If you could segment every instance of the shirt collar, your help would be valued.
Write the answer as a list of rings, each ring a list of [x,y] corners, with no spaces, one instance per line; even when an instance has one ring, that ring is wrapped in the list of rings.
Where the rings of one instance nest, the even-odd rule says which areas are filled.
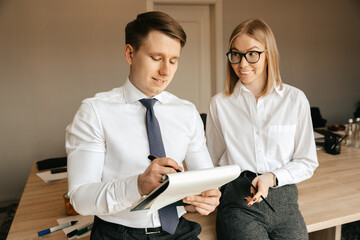
[[[281,97],[283,97],[284,92],[282,88],[281,90],[279,85],[276,85],[274,88],[275,92]]]
[[[234,92],[236,96],[239,96],[242,91],[243,93],[243,91],[251,93],[250,90],[249,91],[239,79],[238,82],[237,82],[235,87]],[[283,90],[282,88],[281,90],[279,85],[276,85],[273,90],[269,91],[272,92],[273,92],[273,91],[277,93],[280,97],[283,97]]]
[[[125,97],[126,103],[133,103],[140,100],[141,99],[146,98],[150,98],[147,96],[135,87],[128,78],[127,79],[123,86],[124,95]],[[164,103],[165,100],[166,102],[166,99],[163,92],[162,92],[159,94],[154,96],[153,98],[156,98],[159,102]]]
[[[251,93],[244,85],[240,80],[241,79],[239,79],[236,84],[235,87],[234,92],[238,97],[243,91]]]

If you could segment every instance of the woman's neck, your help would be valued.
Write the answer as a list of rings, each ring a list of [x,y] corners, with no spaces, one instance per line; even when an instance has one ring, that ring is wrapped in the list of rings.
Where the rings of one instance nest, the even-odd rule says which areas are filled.
[[[264,90],[266,85],[265,82],[261,84],[249,84],[244,86],[253,94],[257,101],[258,99],[261,95]]]

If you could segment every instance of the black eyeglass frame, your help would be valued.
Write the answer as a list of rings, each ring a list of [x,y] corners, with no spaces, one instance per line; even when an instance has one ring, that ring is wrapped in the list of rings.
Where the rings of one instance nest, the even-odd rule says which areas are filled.
[[[234,51],[230,51],[226,53],[226,55],[228,59],[228,61],[232,64],[239,64],[244,56],[244,58],[245,58],[248,63],[253,64],[257,63],[260,59],[262,53],[266,52],[268,50],[263,50],[265,51],[249,51],[245,53],[242,53]],[[259,59],[257,61],[253,62],[251,62],[247,59],[246,54],[250,53],[251,52],[255,52],[259,54]],[[230,59],[230,54],[233,54],[231,53],[236,53],[240,55],[240,59],[239,62],[232,62]]]

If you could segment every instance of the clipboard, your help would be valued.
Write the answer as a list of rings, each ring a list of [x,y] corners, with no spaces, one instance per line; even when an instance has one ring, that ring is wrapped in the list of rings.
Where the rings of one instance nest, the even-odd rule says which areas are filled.
[[[206,169],[195,170],[177,173],[168,174],[163,182],[146,197],[137,202],[131,207],[130,211],[149,210],[148,215],[168,205],[181,206],[186,205],[182,201],[183,198],[192,195],[198,195],[207,190],[218,188],[231,181],[239,177],[241,171],[239,165],[227,165],[229,166],[224,166]]]

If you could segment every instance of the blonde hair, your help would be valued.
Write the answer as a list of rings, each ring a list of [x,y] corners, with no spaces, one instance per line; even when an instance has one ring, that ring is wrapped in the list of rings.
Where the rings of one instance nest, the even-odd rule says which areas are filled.
[[[277,85],[282,89],[282,82],[280,74],[279,65],[279,53],[276,44],[275,38],[270,28],[263,20],[257,19],[250,19],[239,24],[233,31],[230,37],[228,48],[228,52],[232,48],[232,44],[235,38],[243,34],[246,34],[258,41],[265,46],[266,51],[265,53],[267,65],[266,70],[267,75],[266,86],[262,93],[261,93],[259,97],[267,95],[274,86]],[[227,64],[226,75],[225,90],[225,94],[230,95],[233,93],[235,86],[239,79],[232,67],[230,62],[228,60]]]

